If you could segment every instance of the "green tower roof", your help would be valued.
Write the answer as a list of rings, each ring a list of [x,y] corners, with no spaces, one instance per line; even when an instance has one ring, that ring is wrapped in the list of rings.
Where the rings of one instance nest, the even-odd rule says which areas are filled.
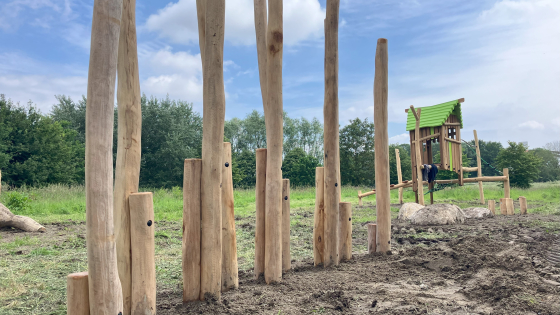
[[[461,111],[461,105],[458,100],[452,101],[436,105],[424,107],[421,108],[420,121],[420,128],[429,127],[435,127],[443,125],[447,118],[452,114],[456,116],[461,124],[461,129],[463,126]],[[415,118],[411,110],[409,110],[408,115],[406,129],[407,131],[414,130],[416,122]]]

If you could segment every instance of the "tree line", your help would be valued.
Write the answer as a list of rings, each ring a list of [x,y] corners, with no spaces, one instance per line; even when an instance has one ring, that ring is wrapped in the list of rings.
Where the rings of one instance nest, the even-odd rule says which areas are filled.
[[[33,104],[19,105],[0,95],[0,169],[2,173],[2,181],[11,186],[38,186],[56,183],[63,184],[83,184],[85,164],[85,120],[86,98],[75,101],[64,95],[56,96],[57,102],[48,114],[41,114]],[[159,187],[168,188],[182,185],[184,158],[201,158],[202,130],[202,117],[188,102],[166,98],[160,99],[143,95],[141,99],[143,125],[141,142],[142,150],[140,181],[141,187]],[[560,181],[560,171],[557,142],[549,143],[546,147],[530,150],[522,143],[509,142],[505,149],[500,142],[479,140],[483,176],[496,176],[505,167],[510,168],[511,186],[529,187],[533,181]],[[323,164],[323,126],[318,119],[291,118],[284,112],[284,145],[282,169],[284,178],[289,178],[293,186],[314,186],[315,168]],[[340,165],[342,185],[375,187],[374,151],[374,124],[367,119],[356,118],[340,129]],[[264,115],[257,111],[253,111],[243,118],[233,118],[225,122],[224,140],[232,143],[232,173],[235,187],[249,188],[255,186],[255,149],[266,147],[266,131]],[[395,150],[399,148],[403,180],[411,179],[410,144],[391,144],[390,149],[390,179],[392,184],[398,183]],[[477,166],[473,140],[463,147],[463,166]],[[117,123],[117,111],[115,108],[113,157],[116,161]],[[456,178],[457,174],[447,171],[438,173],[438,179]],[[439,162],[439,145],[434,143],[434,162]]]

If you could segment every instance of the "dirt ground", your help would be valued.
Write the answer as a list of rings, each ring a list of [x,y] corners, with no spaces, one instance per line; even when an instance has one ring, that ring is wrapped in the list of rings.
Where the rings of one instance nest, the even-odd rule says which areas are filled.
[[[546,259],[550,251],[558,252],[560,245],[557,241],[560,228],[560,215],[545,216],[532,214],[523,216],[498,216],[486,219],[468,219],[465,224],[450,226],[413,226],[401,221],[393,220],[393,249],[391,255],[379,255],[355,254],[353,259],[333,268],[314,267],[312,259],[292,263],[293,269],[285,274],[281,283],[273,285],[265,285],[262,279],[255,280],[252,270],[240,271],[240,289],[224,293],[220,301],[213,300],[182,305],[180,286],[171,290],[158,290],[157,314],[411,314],[560,314],[560,266],[554,266]],[[354,230],[354,245],[367,243],[364,223],[363,229]]]

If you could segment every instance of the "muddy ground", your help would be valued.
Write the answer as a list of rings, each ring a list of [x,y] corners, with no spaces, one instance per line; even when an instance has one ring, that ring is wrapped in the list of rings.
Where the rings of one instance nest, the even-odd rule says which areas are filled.
[[[464,224],[452,226],[412,226],[405,222],[393,220],[393,249],[390,255],[371,255],[355,253],[353,259],[333,268],[314,267],[312,260],[292,262],[293,270],[285,273],[281,284],[265,285],[262,279],[254,280],[253,270],[240,271],[240,289],[224,293],[220,301],[213,300],[182,305],[180,286],[175,289],[158,290],[157,314],[403,314],[560,314],[560,267],[546,260],[550,250],[557,251],[560,246],[555,247],[560,229],[560,215],[547,216],[532,214],[523,216],[498,216],[486,219],[469,219]],[[365,223],[362,229],[355,229],[353,243],[364,245],[367,241]]]

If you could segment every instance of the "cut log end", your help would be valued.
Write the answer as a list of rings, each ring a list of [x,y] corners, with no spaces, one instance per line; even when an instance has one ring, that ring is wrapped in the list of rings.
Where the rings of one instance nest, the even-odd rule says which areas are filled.
[[[28,232],[46,232],[46,228],[38,223],[32,219],[28,217],[18,215],[14,215],[7,207],[0,203],[0,227],[14,227],[22,230]]]

